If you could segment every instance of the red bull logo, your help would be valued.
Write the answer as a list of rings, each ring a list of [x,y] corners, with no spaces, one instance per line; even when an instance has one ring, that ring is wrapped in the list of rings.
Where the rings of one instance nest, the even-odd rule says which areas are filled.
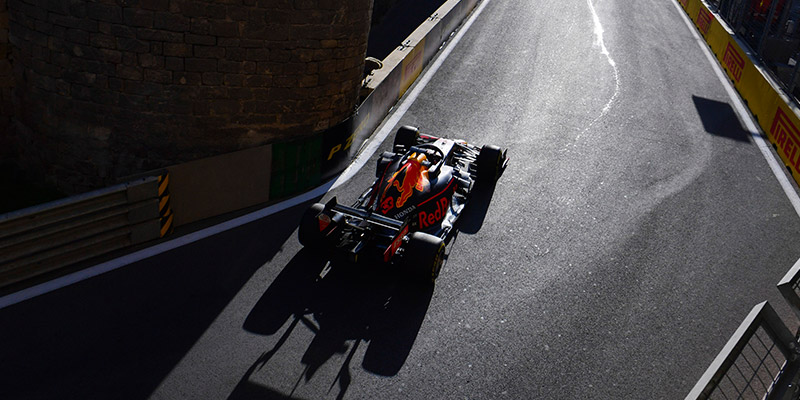
[[[446,196],[439,199],[436,203],[436,209],[431,212],[420,211],[419,216],[419,228],[424,229],[429,227],[442,220],[446,216],[449,204],[448,198]]]
[[[389,178],[384,194],[384,198],[387,192],[390,188],[394,188],[400,193],[396,200],[390,200],[391,198],[387,197],[382,204],[384,213],[389,211],[392,207],[399,208],[403,207],[415,190],[422,192],[429,188],[428,169],[421,164],[427,157],[423,154],[416,156],[412,154],[408,161],[394,174]]]

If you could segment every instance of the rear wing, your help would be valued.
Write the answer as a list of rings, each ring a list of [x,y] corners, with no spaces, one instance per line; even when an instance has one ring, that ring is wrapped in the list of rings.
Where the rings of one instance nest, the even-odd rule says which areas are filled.
[[[338,204],[335,196],[326,203],[322,213],[331,215],[331,211],[348,217],[367,222],[366,226],[361,224],[357,225],[347,224],[358,230],[367,230],[373,227],[379,227],[389,229],[392,235],[382,235],[389,240],[383,253],[384,262],[387,262],[397,253],[410,229],[408,221],[401,221],[368,211]],[[353,252],[357,252],[363,244],[361,242]]]
[[[406,225],[406,222],[386,217],[382,215],[343,205],[337,203],[336,197],[334,197],[326,203],[323,212],[335,211],[349,217],[354,217],[366,221],[370,224],[399,231]]]

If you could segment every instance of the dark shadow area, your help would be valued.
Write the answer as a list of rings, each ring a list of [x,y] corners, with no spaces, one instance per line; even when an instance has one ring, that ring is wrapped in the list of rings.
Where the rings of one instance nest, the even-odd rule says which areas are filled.
[[[26,177],[22,174],[16,172],[14,167],[7,163],[0,163],[0,192],[5,193],[0,198],[0,214],[18,210],[67,197],[54,188],[41,184],[30,183],[35,181]]]
[[[302,204],[283,212],[174,250],[7,308],[0,311],[0,399],[146,399],[174,368],[253,274],[276,254],[293,232],[308,204]]]
[[[371,27],[368,40],[367,56],[374,57],[380,60],[384,59],[396,48],[423,22],[430,17],[446,0],[377,0],[374,5]]]
[[[460,232],[468,234],[475,234],[480,230],[484,221],[496,187],[496,182],[487,183],[481,184],[476,182],[470,199],[456,224],[456,229]]]
[[[351,364],[359,346],[368,345],[361,366],[368,372],[385,376],[396,375],[407,359],[428,308],[433,292],[433,286],[421,286],[406,282],[402,277],[402,272],[390,264],[376,263],[355,264],[344,261],[326,259],[303,248],[287,265],[251,311],[243,326],[248,332],[264,335],[274,335],[288,322],[287,327],[274,346],[262,353],[231,394],[229,399],[291,398],[292,394],[272,397],[274,390],[251,380],[252,375],[266,365],[297,328],[310,329],[315,337],[303,354],[298,354],[297,359],[304,367],[303,377],[298,377],[298,382],[311,380],[320,367],[337,354],[347,355],[331,387],[339,387],[338,399],[343,397],[352,381]]]
[[[242,381],[236,388],[229,398],[232,399],[247,399],[270,400],[299,400],[303,398],[287,396],[265,386],[255,383],[247,381]]]
[[[743,128],[736,113],[733,109],[730,104],[700,97],[692,95],[692,98],[702,122],[705,130],[709,133],[718,136],[742,142],[750,142],[750,133]]]

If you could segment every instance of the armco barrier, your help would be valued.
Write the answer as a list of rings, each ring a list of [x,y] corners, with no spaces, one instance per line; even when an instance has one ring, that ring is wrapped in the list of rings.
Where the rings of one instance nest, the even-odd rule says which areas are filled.
[[[796,182],[800,183],[800,120],[798,110],[760,64],[754,54],[744,42],[739,40],[726,23],[701,0],[677,0],[692,20],[743,99],[792,175]]]
[[[168,233],[172,226],[172,214],[168,189],[169,175],[163,175],[144,178],[77,196],[5,214],[0,215],[0,287],[5,286],[27,279],[115,250],[161,237]]]

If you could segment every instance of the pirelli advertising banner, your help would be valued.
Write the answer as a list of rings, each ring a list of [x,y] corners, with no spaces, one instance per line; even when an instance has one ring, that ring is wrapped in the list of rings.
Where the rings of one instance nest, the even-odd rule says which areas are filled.
[[[800,120],[794,107],[790,106],[788,100],[778,88],[770,82],[766,72],[761,70],[753,61],[756,57],[744,46],[740,45],[736,37],[701,0],[677,0],[694,23],[698,31],[705,39],[720,64],[758,122],[768,139],[774,146],[785,165],[789,168],[795,181],[800,183],[800,128]]]
[[[401,68],[402,68],[400,87],[398,98],[402,97],[420,74],[424,66],[425,42],[424,38],[412,48],[407,56],[403,59]]]

